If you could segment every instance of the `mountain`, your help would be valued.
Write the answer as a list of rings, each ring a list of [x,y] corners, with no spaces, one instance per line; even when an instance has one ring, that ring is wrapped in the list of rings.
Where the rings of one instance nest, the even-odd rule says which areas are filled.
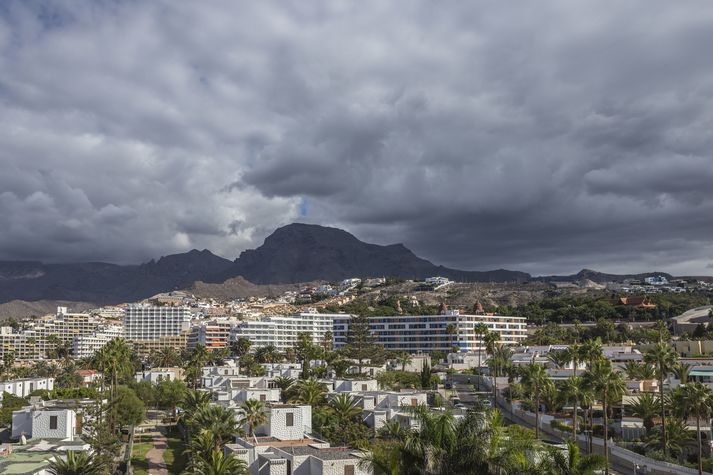
[[[611,282],[622,282],[625,280],[642,280],[647,277],[658,276],[663,276],[670,280],[676,278],[668,273],[660,272],[652,272],[636,274],[611,274],[603,273],[589,269],[584,269],[576,274],[571,275],[547,276],[536,277],[535,280],[551,282],[568,282],[583,281],[587,280],[598,283]]]
[[[0,303],[16,300],[30,301],[45,300],[61,300],[91,302],[98,304],[106,304],[135,301],[166,291],[188,287],[198,280],[204,280],[223,271],[233,265],[231,261],[214,255],[209,251],[192,250],[186,253],[166,256],[154,261],[139,265],[128,265],[124,266],[104,263],[46,264],[35,262],[0,261]]]
[[[263,245],[256,249],[244,251],[225,275],[226,277],[239,275],[254,283],[265,284],[304,282],[315,280],[333,281],[353,277],[393,276],[410,279],[440,275],[461,281],[526,281],[531,277],[527,273],[503,270],[479,272],[457,270],[435,265],[417,256],[402,244],[382,246],[363,242],[351,234],[340,229],[314,225],[295,223],[280,228],[266,238]]]
[[[0,303],[14,301],[62,300],[93,303],[100,305],[141,300],[161,292],[189,288],[199,281],[205,285],[218,284],[241,276],[252,284],[290,284],[320,280],[339,280],[350,277],[391,276],[406,278],[421,278],[438,275],[461,281],[528,281],[530,274],[503,270],[480,272],[455,270],[433,264],[416,256],[402,244],[383,246],[363,242],[343,230],[315,225],[291,224],[278,229],[257,249],[245,251],[234,262],[217,256],[207,250],[171,255],[139,265],[120,265],[96,262],[59,264],[47,264],[29,261],[0,261]]]
[[[417,256],[402,244],[379,245],[362,242],[350,233],[334,228],[297,223],[278,228],[257,249],[244,251],[234,262],[217,256],[206,250],[171,255],[139,265],[120,265],[97,262],[58,264],[48,264],[30,261],[0,261],[0,304],[12,301],[70,301],[91,303],[99,305],[137,301],[165,291],[190,288],[195,285],[208,292],[228,292],[230,287],[240,295],[251,290],[253,284],[290,284],[322,280],[333,281],[351,277],[367,277],[390,276],[408,279],[420,279],[431,276],[443,276],[460,282],[525,282],[534,279],[527,273],[500,269],[491,271],[463,271],[436,265]],[[621,281],[627,278],[639,279],[656,274],[670,278],[670,274],[656,273],[625,275],[605,274],[585,269],[575,275],[537,277],[541,281],[578,281],[589,280],[593,282]],[[228,288],[222,290],[210,285],[223,283],[230,280]],[[269,293],[277,289],[262,289]]]

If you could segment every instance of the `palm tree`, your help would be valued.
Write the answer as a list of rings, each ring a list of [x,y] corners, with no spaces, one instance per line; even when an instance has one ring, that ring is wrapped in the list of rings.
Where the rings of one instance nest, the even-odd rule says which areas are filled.
[[[243,415],[240,423],[248,426],[248,435],[252,437],[255,436],[254,432],[255,428],[265,424],[267,420],[267,411],[263,402],[253,399],[249,399],[242,404],[241,408]]]
[[[221,406],[215,405],[207,405],[201,407],[195,414],[193,418],[193,424],[201,430],[206,430],[213,436],[213,444],[214,450],[218,450],[222,449],[223,445],[235,435],[241,432],[238,426],[235,413],[232,409],[227,409]]]
[[[658,398],[651,393],[643,393],[638,396],[637,400],[630,405],[629,408],[633,416],[643,419],[643,423],[647,433],[647,435],[654,426],[653,418],[658,414]]]
[[[603,352],[602,343],[600,338],[597,338],[593,340],[588,340],[582,344],[580,348],[581,352],[581,360],[587,362],[588,366],[591,366],[593,362],[603,357]]]
[[[712,405],[713,401],[713,391],[708,387],[699,382],[686,385],[684,389],[684,398],[685,404],[688,414],[696,416],[697,449],[698,447],[698,469],[699,475],[703,473],[702,447],[700,425],[701,417],[705,417],[710,415],[713,409]]]
[[[685,363],[679,363],[673,368],[673,372],[677,379],[679,379],[680,383],[684,385],[688,383],[688,379],[692,368],[692,365]]]
[[[297,383],[296,396],[292,399],[296,402],[310,405],[314,407],[323,405],[326,400],[327,389],[325,384],[320,382],[315,379],[308,379],[304,380],[301,380]]]
[[[684,447],[688,446],[695,438],[693,431],[689,430],[685,421],[676,417],[672,417],[666,427],[666,436],[667,446],[673,456],[682,456]],[[653,429],[646,446],[655,449],[663,449],[662,442],[664,439],[660,432],[663,431],[663,426],[658,426]]]
[[[239,357],[243,356],[249,352],[251,345],[250,339],[246,337],[241,337],[234,341],[230,343],[230,351],[232,355]]]
[[[65,458],[55,454],[54,459],[50,461],[47,469],[50,474],[55,475],[100,475],[105,473],[106,469],[104,465],[99,459],[94,457],[91,453],[87,452],[70,450],[66,452]]]
[[[398,353],[396,357],[396,361],[400,364],[401,364],[401,371],[405,371],[406,366],[411,363],[412,359],[411,355],[407,352],[403,351]]]
[[[267,345],[257,349],[255,353],[255,360],[259,363],[273,363],[279,359],[279,355],[277,349],[274,345]]]
[[[603,404],[604,428],[604,450],[606,462],[605,473],[608,475],[609,471],[608,448],[608,413],[610,405],[613,401],[620,400],[626,389],[625,382],[621,374],[612,370],[612,363],[608,360],[597,360],[592,362],[591,366],[585,373],[583,378],[587,385],[591,387],[598,395]]]
[[[236,458],[233,454],[229,454],[225,455],[222,451],[212,451],[209,456],[201,459],[197,465],[199,470],[194,473],[202,475],[246,475],[249,473],[245,462]]]
[[[552,351],[547,354],[547,359],[558,368],[562,368],[568,364],[571,360],[571,356],[568,351],[564,350],[558,351]]]
[[[493,403],[495,406],[497,395],[497,378],[503,375],[510,365],[510,359],[512,355],[512,350],[508,347],[502,344],[497,344],[493,350],[492,355],[488,361],[488,365],[489,371],[492,377]]]
[[[157,352],[152,355],[151,360],[154,367],[171,367],[177,365],[179,362],[180,356],[174,348],[168,347],[164,347]]]
[[[652,365],[648,364],[643,364],[633,361],[629,361],[624,365],[624,369],[630,379],[639,380],[653,379],[655,376],[655,371]]]
[[[274,382],[276,386],[280,389],[280,398],[283,403],[287,403],[290,398],[291,389],[293,388],[295,381],[293,378],[280,376],[280,377],[275,378]]]
[[[579,401],[582,396],[583,388],[583,382],[581,377],[572,376],[564,382],[561,389],[563,395],[567,401],[573,401],[573,406],[572,417],[573,421],[572,432],[572,440],[576,441],[577,431]]]
[[[548,377],[543,366],[537,363],[532,363],[523,368],[522,384],[528,389],[534,399],[535,405],[535,414],[536,418],[535,425],[535,437],[539,439],[539,428],[540,402],[542,393],[549,381]]]
[[[592,475],[601,471],[605,466],[606,462],[604,457],[600,455],[581,455],[579,448],[574,441],[567,441],[567,450],[563,451],[558,449],[553,449],[550,453],[551,461],[550,465],[551,473],[559,475]]]
[[[573,374],[576,378],[579,363],[581,360],[582,349],[580,344],[574,343],[568,347],[565,351],[568,356],[568,362],[572,362],[573,366]]]
[[[131,349],[123,338],[115,338],[108,343],[100,350],[95,353],[93,364],[94,368],[102,372],[105,379],[109,381],[111,398],[112,399],[120,379],[133,373],[132,357],[132,353]]]
[[[665,456],[667,452],[667,437],[665,412],[664,381],[669,373],[676,365],[678,357],[677,353],[665,342],[659,341],[652,349],[645,353],[644,360],[647,364],[655,365],[659,386],[659,396],[661,408],[661,412],[662,428],[661,432],[662,442],[662,449]]]
[[[362,414],[362,409],[358,406],[355,398],[348,394],[339,394],[329,402],[329,406],[339,421],[345,423],[354,419]]]
[[[474,325],[474,332],[476,336],[476,349],[478,353],[478,374],[481,370],[481,351],[482,347],[480,348],[477,347],[479,341],[481,341],[483,337],[487,334],[489,330],[486,324],[481,322]]]

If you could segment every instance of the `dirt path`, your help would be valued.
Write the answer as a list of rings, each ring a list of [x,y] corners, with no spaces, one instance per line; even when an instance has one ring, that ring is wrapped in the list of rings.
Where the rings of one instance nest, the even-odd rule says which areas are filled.
[[[148,462],[148,469],[149,475],[168,475],[167,466],[164,460],[164,453],[167,447],[167,440],[165,436],[162,432],[159,431],[148,434],[152,436],[153,442],[153,448],[148,451],[146,455],[146,458]]]

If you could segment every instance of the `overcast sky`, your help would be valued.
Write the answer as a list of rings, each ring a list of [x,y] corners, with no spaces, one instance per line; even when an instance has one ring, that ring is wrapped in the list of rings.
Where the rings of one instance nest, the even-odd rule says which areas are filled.
[[[362,1],[70,1],[0,1],[0,259],[91,260],[132,263],[193,248],[207,248],[230,259],[259,244],[275,227],[296,221],[340,226],[364,240],[382,244],[401,242],[432,262],[464,269],[512,268],[540,274],[578,271],[584,267],[613,272],[659,270],[682,274],[713,273],[713,1],[654,0],[407,2]]]

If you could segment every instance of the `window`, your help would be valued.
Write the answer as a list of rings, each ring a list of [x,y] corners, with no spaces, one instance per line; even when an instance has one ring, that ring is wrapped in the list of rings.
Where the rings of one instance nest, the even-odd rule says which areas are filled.
[[[344,475],[355,475],[355,469],[354,465],[345,465],[344,468]]]
[[[54,415],[50,416],[49,426],[50,430],[56,430],[58,427],[58,416]]]
[[[291,427],[294,426],[294,414],[292,413],[287,413],[286,416],[286,425],[287,427]]]
[[[266,395],[264,394],[260,394],[260,400],[261,402],[265,402],[266,400]]]
[[[367,389],[367,384],[362,384],[361,387],[362,391],[366,391]]]

